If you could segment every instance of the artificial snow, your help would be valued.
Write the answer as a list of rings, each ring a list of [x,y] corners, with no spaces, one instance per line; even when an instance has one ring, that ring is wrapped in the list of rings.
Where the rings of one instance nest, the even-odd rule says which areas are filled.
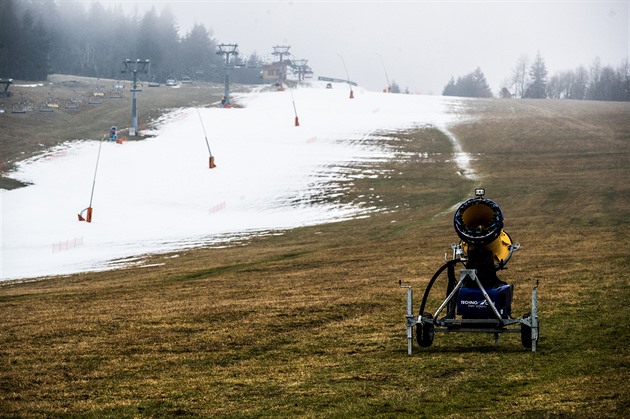
[[[142,255],[226,242],[235,238],[367,215],[374,209],[365,204],[340,204],[333,199],[323,200],[316,197],[334,198],[343,194],[339,181],[365,176],[380,176],[373,170],[358,171],[350,168],[359,161],[363,168],[371,162],[394,157],[393,152],[382,145],[383,133],[430,124],[446,132],[449,125],[458,120],[459,98],[378,93],[354,87],[354,99],[349,99],[349,85],[337,84],[330,90],[317,82],[291,90],[277,91],[254,90],[234,97],[242,108],[190,108],[174,110],[160,119],[147,139],[119,144],[107,141],[75,141],[56,147],[37,157],[20,163],[12,177],[31,184],[20,189],[0,191],[0,216],[2,220],[2,246],[0,256],[0,280],[27,278],[107,269],[130,263],[142,263]],[[99,147],[101,151],[94,186],[92,223],[79,222],[77,214],[89,205]],[[472,174],[467,156],[455,142],[456,160],[460,172]],[[209,170],[206,135],[217,166]],[[296,111],[301,125],[294,125]]]

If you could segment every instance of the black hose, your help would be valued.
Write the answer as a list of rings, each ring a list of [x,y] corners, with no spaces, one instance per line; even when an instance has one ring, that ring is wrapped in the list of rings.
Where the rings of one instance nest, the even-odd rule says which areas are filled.
[[[455,271],[454,264],[448,266],[447,273],[448,283],[445,298],[449,296],[455,287],[457,281],[455,275]],[[457,304],[455,299],[451,299],[447,306],[447,314],[449,318],[454,318],[456,306]]]
[[[442,266],[438,269],[429,282],[425,290],[425,291],[420,308],[419,315],[423,315],[426,304],[430,290],[436,280],[443,271],[451,266],[451,270],[461,259],[454,259],[449,261],[448,261]]]

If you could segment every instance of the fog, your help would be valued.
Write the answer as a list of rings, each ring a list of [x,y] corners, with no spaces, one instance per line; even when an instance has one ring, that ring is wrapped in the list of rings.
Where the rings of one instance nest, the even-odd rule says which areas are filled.
[[[275,60],[271,55],[273,45],[290,45],[293,59],[306,59],[316,76],[345,78],[344,61],[350,79],[371,90],[380,90],[386,87],[388,79],[413,93],[439,94],[452,75],[456,78],[481,68],[493,92],[497,92],[509,77],[519,58],[525,54],[532,60],[540,51],[550,75],[582,65],[588,68],[598,56],[602,65],[618,66],[630,55],[629,26],[630,1],[299,1],[146,1],[101,1],[105,7],[121,5],[129,13],[136,11],[141,14],[153,7],[159,12],[168,7],[176,17],[181,36],[189,31],[195,23],[204,25],[219,43],[238,43],[240,52],[246,57],[255,52],[260,56]]]

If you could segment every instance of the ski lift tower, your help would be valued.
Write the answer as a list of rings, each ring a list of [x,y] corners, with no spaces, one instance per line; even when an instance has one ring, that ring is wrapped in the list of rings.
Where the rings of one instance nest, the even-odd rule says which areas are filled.
[[[137,59],[135,61],[128,59],[122,62],[126,68],[120,72],[122,73],[131,72],[133,76],[133,82],[131,90],[132,95],[131,125],[129,129],[129,136],[136,136],[138,131],[137,102],[137,92],[141,92],[143,89],[138,89],[137,82],[137,77],[138,73],[148,73],[150,60],[148,59],[143,60]]]
[[[216,46],[218,49],[216,53],[218,55],[225,55],[224,80],[224,96],[222,102],[223,106],[227,106],[230,105],[229,94],[229,70],[230,68],[229,63],[230,55],[237,55],[238,53],[237,49],[239,44],[220,44]]]
[[[271,55],[275,55],[279,56],[279,70],[280,68],[278,83],[282,83],[286,81],[286,69],[283,58],[285,56],[292,55],[289,51],[292,46],[283,46],[277,45],[273,47],[274,51]]]
[[[292,60],[292,66],[295,72],[297,72],[299,81],[303,81],[306,75],[310,69],[308,65],[307,64],[308,60],[304,59],[299,59],[297,60]]]

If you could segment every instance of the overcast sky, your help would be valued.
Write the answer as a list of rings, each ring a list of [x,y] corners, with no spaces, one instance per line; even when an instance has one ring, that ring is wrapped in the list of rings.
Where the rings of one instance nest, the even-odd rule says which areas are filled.
[[[540,51],[551,76],[558,71],[573,69],[580,65],[589,67],[598,56],[602,64],[617,67],[630,55],[630,1],[413,1],[237,1],[188,0],[178,1],[100,0],[104,6],[123,4],[126,10],[133,11],[135,7],[141,14],[154,5],[158,13],[167,6],[175,16],[182,36],[196,23],[204,25],[219,43],[237,43],[245,58],[254,52],[263,57],[270,56],[274,45],[290,45],[294,59],[307,59],[316,76],[345,78],[344,61],[350,78],[370,90],[380,90],[387,86],[387,79],[394,81],[403,89],[425,94],[439,94],[452,75],[456,78],[481,68],[495,94],[509,77],[520,56],[527,55],[531,60]]]

